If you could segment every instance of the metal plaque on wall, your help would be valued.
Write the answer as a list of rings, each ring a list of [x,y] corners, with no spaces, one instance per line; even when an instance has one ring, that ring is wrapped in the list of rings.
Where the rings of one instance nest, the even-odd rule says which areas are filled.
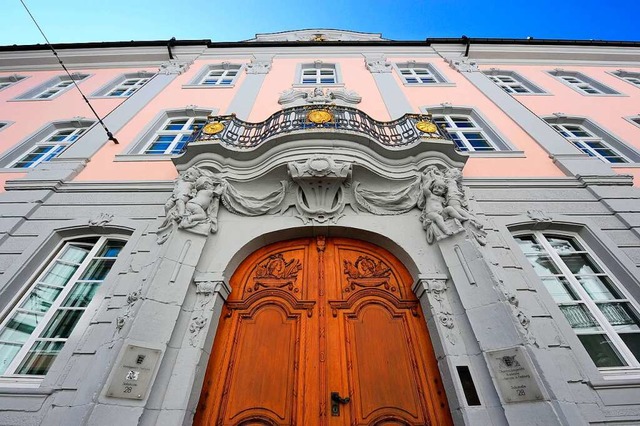
[[[106,394],[109,397],[141,400],[146,397],[152,379],[161,354],[161,350],[132,345],[128,345],[125,350],[115,371],[111,378]]]
[[[505,402],[517,402],[543,400],[544,396],[541,390],[534,371],[531,361],[521,348],[516,347],[502,350],[487,352],[487,357],[492,370],[493,376],[502,397]]]

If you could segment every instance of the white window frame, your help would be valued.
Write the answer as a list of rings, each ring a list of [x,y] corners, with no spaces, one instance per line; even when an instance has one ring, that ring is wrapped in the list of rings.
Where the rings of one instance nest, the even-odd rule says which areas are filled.
[[[342,78],[339,64],[335,63],[324,62],[320,60],[317,60],[311,63],[306,63],[298,64],[296,68],[296,74],[293,86],[298,88],[327,87],[339,87],[344,86]],[[322,82],[322,71],[331,71],[331,74],[333,81],[332,83]],[[313,71],[313,77],[308,76],[307,80],[314,80],[303,83],[305,77],[304,73],[306,71]]]
[[[192,117],[184,116],[176,116],[167,118],[149,140],[142,151],[143,155],[178,155],[181,151],[173,152],[178,145],[182,142],[184,137],[190,137],[193,131],[191,128],[196,120],[202,120],[206,124],[207,116],[196,116]],[[157,153],[147,152],[157,141],[158,138],[164,136],[172,136],[173,138],[168,147],[161,153]],[[187,120],[180,130],[170,130],[164,129],[173,122],[183,120]]]
[[[121,83],[116,86],[108,92],[105,96],[108,97],[129,97],[149,81],[150,77],[135,77],[131,78],[127,78]],[[121,92],[119,94],[116,92]]]
[[[486,76],[506,92],[512,95],[522,95],[541,94],[545,94],[545,91],[516,72],[508,70],[491,69],[487,71],[483,71]],[[518,88],[522,88],[524,91],[518,91]]]
[[[25,101],[48,101],[56,98],[73,87],[75,81],[76,83],[87,79],[90,75],[88,74],[73,73],[70,78],[67,74],[54,77],[12,100]],[[41,97],[49,92],[50,96]]]
[[[146,83],[157,74],[147,71],[140,71],[132,73],[128,73],[120,75],[93,93],[90,97],[97,98],[125,98],[130,96],[146,84]],[[114,93],[119,90],[124,90],[122,94],[118,95]]]
[[[614,349],[627,365],[618,367],[598,367],[603,374],[614,375],[630,371],[640,375],[640,361],[633,354],[599,308],[594,300],[583,287],[574,274],[565,263],[557,252],[548,241],[548,236],[555,236],[575,241],[583,249],[575,253],[580,254],[584,253],[602,272],[594,275],[604,276],[611,282],[615,289],[622,297],[609,299],[609,303],[629,303],[634,310],[640,326],[640,305],[633,298],[612,272],[605,265],[578,234],[552,230],[542,231],[525,230],[513,233],[513,237],[533,236],[544,249],[546,253],[539,253],[548,255],[555,265],[560,271],[562,276],[569,282],[572,291],[578,295],[580,299],[570,302],[558,302],[553,299],[559,310],[562,303],[578,304],[582,303],[602,328],[602,332],[590,332],[580,333],[572,328],[577,337],[581,334],[591,335],[596,334],[605,334],[612,344]],[[542,286],[551,296],[543,282]],[[564,316],[561,311],[562,318],[569,322]],[[602,300],[601,303],[607,303],[607,300]],[[634,333],[640,334],[640,330]],[[549,277],[554,275],[549,273]]]
[[[640,127],[640,115],[638,116],[624,117],[627,121],[636,126]]]
[[[603,139],[595,135],[582,125],[581,124],[565,123],[556,123],[551,126],[566,139],[583,152],[589,156],[598,158],[605,162],[613,164],[629,163],[632,161],[625,156],[609,144]],[[624,161],[610,161],[607,157],[602,155],[597,149],[591,146],[592,143],[598,143],[603,145],[605,149],[611,150],[616,155],[614,156]],[[588,134],[588,136],[579,136],[575,135],[575,131],[583,132]]]
[[[87,305],[80,307],[76,306],[66,309],[62,305],[79,281],[95,282],[100,284],[96,294],[113,269],[113,264],[102,280],[81,280],[82,275],[87,271],[89,266],[94,260],[113,259],[115,264],[121,251],[114,257],[98,257],[97,253],[110,241],[117,241],[126,244],[126,239],[118,236],[87,236],[63,241],[47,259],[37,273],[28,280],[30,284],[26,286],[2,312],[0,324],[0,332],[4,331],[6,325],[10,322],[14,313],[26,310],[19,307],[27,301],[35,288],[39,285],[43,286],[41,281],[56,264],[67,248],[74,245],[88,248],[87,254],[74,272],[63,285],[45,284],[44,286],[50,288],[61,288],[60,292],[51,303],[46,312],[38,312],[42,315],[36,326],[0,376],[0,383],[13,383],[24,380],[28,383],[29,379],[38,381],[42,379],[44,375],[19,374],[15,372],[27,358],[30,350],[37,341],[60,342],[64,345],[60,348],[62,352],[65,343],[76,333],[84,315],[98,298],[94,295]],[[82,314],[78,318],[68,337],[48,338],[43,338],[39,335],[53,323],[51,321],[59,310],[82,310]],[[87,238],[96,238],[95,243],[87,242]],[[59,263],[72,264],[68,260]],[[2,342],[15,343],[8,340]]]
[[[621,95],[620,93],[597,81],[579,72],[573,71],[567,71],[559,69],[547,72],[567,86],[584,95],[591,96],[602,96]]]
[[[621,79],[637,88],[640,88],[640,72],[628,71],[621,69],[619,69],[609,74],[611,74],[620,79]]]
[[[0,76],[0,91],[4,90],[5,89],[14,85],[22,80],[23,80],[27,77],[16,74],[12,75],[6,76]]]
[[[448,114],[442,113],[433,113],[433,121],[437,123],[441,119],[445,121],[449,125],[443,130],[447,131],[454,141],[457,150],[464,152],[492,152],[500,150],[484,130],[482,126],[477,123],[470,114],[457,113],[453,112]],[[494,149],[477,150],[472,145],[471,141],[465,133],[479,133],[487,143],[487,144]],[[455,118],[461,118],[468,121],[473,126],[467,127],[457,127],[455,120]],[[457,142],[463,145],[465,149],[461,149]]]
[[[613,167],[622,167],[629,166],[629,164],[640,163],[640,153],[617,137],[588,118],[580,117],[566,116],[562,114],[558,114],[554,116],[543,117],[543,119],[564,137],[564,138],[586,154],[600,159]],[[609,162],[607,159],[592,148],[588,148],[586,141],[598,141],[610,149],[626,162]],[[568,137],[559,132],[556,126],[561,126],[570,125],[579,126],[586,132],[593,136],[591,137],[576,137],[572,136]]]
[[[35,142],[34,146],[25,153],[12,162],[8,167],[19,169],[31,169],[44,162],[46,162],[60,155],[69,145],[73,143],[89,129],[90,125],[80,127],[76,126],[58,127],[43,138]],[[41,153],[42,155],[30,165],[26,167],[17,167],[17,164],[25,160],[30,155],[34,155],[36,151],[43,148],[48,146],[49,150]],[[61,140],[55,141],[49,140],[57,136],[61,133],[71,131],[68,135],[64,136]]]
[[[209,64],[203,67],[189,83],[189,84],[181,86],[184,88],[206,88],[217,89],[230,88],[234,87],[245,68],[244,64],[225,62],[218,64]],[[209,84],[204,82],[209,78],[215,78],[217,82]],[[212,73],[220,73],[220,76],[211,76]]]
[[[440,85],[453,86],[453,84],[449,83],[446,79],[437,69],[432,63],[421,63],[414,61],[407,61],[409,62],[397,63],[393,63],[393,66],[401,80],[405,86],[436,86]],[[421,81],[425,79],[428,81]]]

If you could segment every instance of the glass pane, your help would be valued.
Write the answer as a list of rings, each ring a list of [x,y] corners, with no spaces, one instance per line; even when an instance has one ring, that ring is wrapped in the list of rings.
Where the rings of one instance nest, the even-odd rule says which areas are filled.
[[[629,349],[640,363],[640,334],[636,333],[627,333],[625,334],[620,334],[620,336]]]
[[[550,258],[549,256],[543,255],[539,256],[527,255],[529,261],[533,267],[536,273],[540,276],[556,275],[560,274],[558,269]]]
[[[620,302],[614,303],[602,303],[597,305],[612,326],[619,332],[640,331],[640,327],[638,325],[638,320],[637,316],[628,303]]]
[[[615,349],[607,336],[598,334],[599,335],[577,335],[597,367],[618,367],[626,365]]]
[[[84,311],[85,310],[58,310],[43,332],[40,337],[51,338],[68,338]]]
[[[0,374],[4,373],[6,369],[13,360],[18,351],[21,349],[22,345],[0,343]]]
[[[593,300],[600,301],[617,299],[621,298],[610,280],[604,276],[576,276],[577,279],[585,290]]]
[[[110,257],[114,258],[117,257],[122,248],[125,244],[125,242],[116,240],[109,240],[102,249],[98,252],[97,257]]]
[[[24,343],[33,332],[42,318],[42,316],[37,314],[29,313],[15,312],[12,317],[7,323],[0,334],[0,340],[12,342],[17,342]]]
[[[554,250],[560,254],[570,253],[582,250],[576,243],[573,239],[556,236],[549,236],[545,235],[545,236],[550,244],[554,249]]]
[[[29,351],[25,359],[16,371],[17,374],[36,375],[45,375],[48,371],[51,365],[64,345],[64,342],[54,342],[46,341],[44,342],[36,342]]]
[[[65,249],[63,253],[60,258],[68,262],[75,263],[81,263],[85,258],[89,251],[88,248],[79,247],[72,245],[68,245]]]
[[[73,288],[65,300],[62,304],[62,306],[67,307],[86,307],[92,299],[101,283],[88,283],[78,282]]]
[[[27,310],[41,312],[47,312],[61,291],[61,289],[49,287],[41,285],[37,285],[30,293],[27,298],[20,307],[21,308]]]
[[[590,329],[593,331],[597,330],[601,330],[601,328],[592,315],[583,304],[576,304],[574,305],[560,305],[559,307],[562,312],[568,321],[572,328],[581,330]]]
[[[545,286],[553,298],[557,303],[570,302],[579,299],[575,294],[568,281],[563,277],[550,277],[548,278],[543,278],[542,280]]]
[[[515,238],[520,248],[525,254],[534,253],[544,253],[544,248],[539,244],[538,244],[533,236],[528,235],[526,236],[516,236]]]
[[[110,259],[108,260],[92,260],[89,266],[82,276],[82,280],[102,281],[106,276],[110,270],[115,260]]]
[[[66,285],[72,275],[74,274],[78,267],[77,265],[69,265],[56,262],[53,266],[40,281],[41,282],[58,286],[62,286]]]
[[[574,274],[579,275],[577,274],[584,275],[593,274],[603,272],[595,264],[588,255],[584,254],[572,254],[568,255],[561,255],[562,259],[566,265],[571,271]]]

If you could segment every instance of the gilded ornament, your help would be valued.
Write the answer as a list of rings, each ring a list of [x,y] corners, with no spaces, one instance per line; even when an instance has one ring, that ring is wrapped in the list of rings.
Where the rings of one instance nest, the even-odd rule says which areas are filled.
[[[318,124],[322,124],[333,121],[333,114],[326,110],[315,109],[311,111],[307,114],[307,120],[313,123]]]
[[[208,135],[212,135],[216,134],[220,132],[224,129],[224,125],[222,123],[218,122],[212,122],[214,123],[209,123],[205,125],[202,132]]]
[[[422,121],[417,122],[415,126],[419,131],[426,133],[437,133],[438,127],[437,129],[437,125],[430,121],[420,120]]]

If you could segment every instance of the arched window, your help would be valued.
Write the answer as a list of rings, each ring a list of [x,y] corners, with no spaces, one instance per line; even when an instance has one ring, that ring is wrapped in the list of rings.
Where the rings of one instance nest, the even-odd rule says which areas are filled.
[[[596,366],[604,370],[626,367],[640,368],[640,321],[638,313],[638,305],[587,244],[576,235],[551,231],[515,233],[515,238],[519,246],[591,358]]]
[[[107,276],[126,241],[119,238],[94,236],[65,241],[57,252],[43,265],[39,272],[20,294],[15,302],[5,310],[0,323],[0,374],[5,375],[43,376],[47,373],[102,283]]]

